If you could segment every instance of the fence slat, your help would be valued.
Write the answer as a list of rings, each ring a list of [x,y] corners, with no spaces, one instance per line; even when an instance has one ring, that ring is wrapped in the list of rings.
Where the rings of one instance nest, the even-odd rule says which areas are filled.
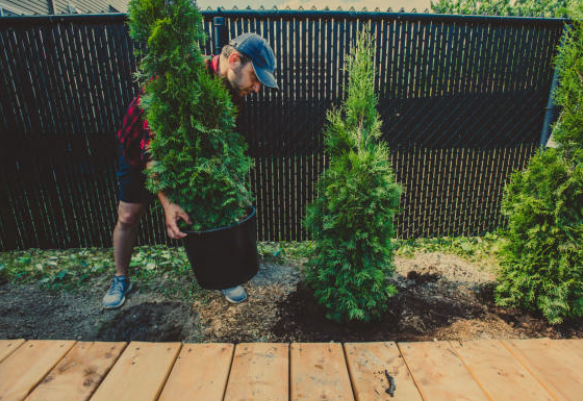
[[[316,196],[315,183],[327,165],[323,139],[327,110],[341,103],[348,77],[343,68],[357,33],[370,24],[375,40],[375,78],[384,139],[389,146],[397,180],[403,184],[402,214],[397,216],[398,236],[477,235],[506,223],[499,212],[502,190],[512,170],[523,168],[536,150],[553,73],[553,62],[566,20],[527,18],[444,16],[421,14],[355,12],[221,11],[231,38],[249,30],[263,34],[275,50],[280,92],[262,91],[246,100],[238,127],[249,143],[249,153],[257,161],[250,180],[256,198],[259,240],[304,240],[309,238],[302,225],[308,203]],[[116,170],[117,150],[116,131],[138,87],[132,76],[138,61],[133,50],[145,48],[129,38],[123,16],[92,16],[4,18],[0,31],[0,67],[3,73],[0,91],[0,136],[7,146],[1,149],[0,248],[5,249],[111,246],[111,231],[115,223],[117,198]],[[143,221],[137,244],[178,243],[167,238],[162,211],[151,207]],[[209,52],[214,11],[203,12],[208,39],[201,47]]]

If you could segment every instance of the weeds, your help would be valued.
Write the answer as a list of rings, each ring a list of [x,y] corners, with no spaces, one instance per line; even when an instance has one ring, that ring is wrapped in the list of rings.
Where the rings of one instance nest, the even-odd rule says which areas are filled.
[[[9,282],[23,284],[35,283],[48,290],[55,291],[74,291],[81,290],[95,278],[100,276],[114,273],[115,269],[112,249],[90,248],[86,249],[50,250],[31,249],[26,251],[0,252],[0,282]],[[158,290],[169,298],[192,299],[204,295],[205,291],[198,286],[191,271],[190,265],[183,249],[159,245],[136,247],[131,260],[129,274],[143,286]]]
[[[480,237],[454,237],[422,238],[402,240],[395,240],[394,245],[398,256],[412,257],[417,253],[425,253],[438,252],[456,255],[475,263],[482,265],[491,264],[496,264],[495,259],[495,255],[498,249],[499,238],[497,234],[493,233],[488,233]]]
[[[114,273],[113,249],[88,248],[86,249],[48,250],[31,249],[24,251],[14,251],[0,252],[0,283],[8,282],[24,284],[36,283],[46,289],[56,291],[71,291],[80,290],[90,284],[93,278]],[[188,260],[182,248],[173,248],[161,245],[136,247],[130,265],[130,275],[142,285],[160,292],[168,297],[189,300],[205,298],[208,292],[199,287],[195,280]],[[453,254],[483,265],[492,263],[497,246],[498,236],[494,234],[487,234],[481,237],[445,237],[430,239],[395,240],[393,244],[398,256],[413,257],[416,253],[437,252]],[[258,252],[263,260],[275,263],[301,265],[314,245],[310,240],[303,242],[258,242]]]

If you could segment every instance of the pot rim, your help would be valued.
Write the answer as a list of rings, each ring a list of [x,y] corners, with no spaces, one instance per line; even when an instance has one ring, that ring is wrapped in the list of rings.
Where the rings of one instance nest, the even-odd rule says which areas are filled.
[[[215,228],[200,231],[184,230],[183,232],[189,235],[200,235],[224,230],[238,226],[246,222],[252,218],[256,215],[256,208],[252,205],[251,208],[252,212],[244,219],[236,222],[232,224]]]

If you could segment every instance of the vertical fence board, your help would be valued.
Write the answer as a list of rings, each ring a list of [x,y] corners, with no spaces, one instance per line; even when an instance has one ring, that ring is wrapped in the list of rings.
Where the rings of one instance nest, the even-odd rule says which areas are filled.
[[[258,239],[263,240],[303,240],[310,237],[302,225],[307,203],[314,199],[316,181],[327,164],[322,135],[327,110],[341,102],[348,79],[344,65],[357,34],[370,22],[375,44],[375,81],[384,136],[390,148],[396,179],[406,188],[401,201],[403,213],[396,218],[399,236],[476,235],[506,224],[499,211],[503,188],[513,170],[523,168],[536,149],[553,72],[553,57],[563,31],[563,20],[433,16],[399,13],[244,11],[221,11],[232,38],[248,30],[264,35],[275,50],[280,92],[264,90],[246,100],[239,127],[249,141],[249,153],[257,161],[250,178],[258,212]],[[53,18],[6,18],[0,30],[0,67],[4,73],[0,90],[0,136],[12,146],[1,150],[0,248],[5,249],[109,246],[116,215],[116,133],[129,103],[139,88],[132,76],[138,61],[133,50],[144,46],[130,40],[123,18],[77,16]],[[149,208],[138,237],[138,244],[177,243],[166,238],[163,213],[158,208]],[[201,47],[209,53],[214,12],[203,12],[208,39]]]

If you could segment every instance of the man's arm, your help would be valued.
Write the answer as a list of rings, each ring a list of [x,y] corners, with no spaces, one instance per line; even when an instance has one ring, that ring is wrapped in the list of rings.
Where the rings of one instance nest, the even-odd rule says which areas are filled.
[[[179,230],[177,223],[180,219],[182,219],[189,224],[193,224],[187,213],[178,205],[170,201],[163,191],[159,191],[157,195],[164,210],[165,220],[168,236],[173,239],[181,239],[187,236],[187,234]],[[155,162],[153,161],[148,161],[145,168],[150,168]]]

